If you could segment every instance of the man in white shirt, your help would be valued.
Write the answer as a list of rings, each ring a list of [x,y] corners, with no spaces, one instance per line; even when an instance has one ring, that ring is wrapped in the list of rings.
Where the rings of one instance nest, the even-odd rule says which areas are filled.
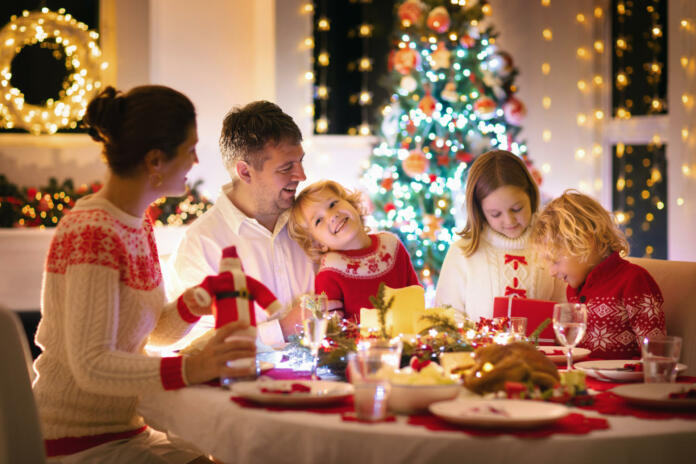
[[[276,105],[265,101],[257,101],[229,112],[224,119],[220,143],[222,157],[232,181],[222,187],[220,195],[214,205],[188,228],[169,261],[169,279],[167,293],[170,298],[176,297],[189,287],[199,284],[207,275],[217,275],[223,248],[235,245],[245,273],[264,283],[290,312],[279,321],[268,321],[266,316],[256,305],[256,315],[260,340],[267,345],[278,345],[288,336],[296,332],[296,326],[300,321],[297,300],[301,294],[313,291],[314,281],[314,265],[301,248],[289,237],[286,226],[290,207],[294,202],[298,183],[306,179],[302,164],[304,156],[301,133],[295,122]],[[215,326],[210,318],[200,322],[197,332]]]

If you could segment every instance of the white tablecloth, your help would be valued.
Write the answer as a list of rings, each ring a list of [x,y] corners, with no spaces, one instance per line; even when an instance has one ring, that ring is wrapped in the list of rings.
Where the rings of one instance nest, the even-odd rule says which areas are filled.
[[[462,432],[429,431],[423,427],[407,425],[407,416],[398,416],[395,423],[368,424],[342,421],[339,415],[304,412],[274,412],[261,409],[240,407],[230,400],[230,392],[219,388],[199,386],[150,395],[143,398],[139,409],[151,426],[171,432],[195,444],[202,450],[227,463],[289,463],[294,464],[317,463],[383,464],[394,463],[544,463],[583,464],[696,463],[696,420],[646,420],[623,416],[604,416],[610,423],[610,429],[583,435],[568,435],[556,434],[546,438],[524,439],[504,435],[490,438],[474,437]],[[579,411],[586,415],[598,415],[593,412]]]

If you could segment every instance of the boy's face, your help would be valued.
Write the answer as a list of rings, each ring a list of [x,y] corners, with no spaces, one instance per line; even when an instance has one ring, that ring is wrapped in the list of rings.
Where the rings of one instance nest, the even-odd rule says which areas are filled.
[[[560,253],[557,253],[552,256],[547,256],[546,259],[549,270],[552,277],[562,280],[575,289],[579,288],[585,281],[589,273],[596,265],[595,259],[592,257],[585,262],[581,262],[579,258]]]
[[[497,232],[509,238],[517,238],[521,236],[529,225],[532,217],[531,202],[528,194],[522,189],[516,186],[506,185],[496,189],[487,196],[481,202],[481,208],[486,220],[491,228]]]
[[[302,206],[302,214],[308,225],[309,232],[313,239],[328,250],[345,250],[360,249],[369,245],[370,240],[364,229],[359,212],[347,201],[329,190],[325,190],[316,196],[318,201],[312,201]]]

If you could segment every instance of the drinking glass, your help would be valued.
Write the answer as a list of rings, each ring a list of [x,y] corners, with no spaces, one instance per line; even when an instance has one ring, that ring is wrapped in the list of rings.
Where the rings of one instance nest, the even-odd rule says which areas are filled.
[[[554,306],[553,315],[552,319],[554,331],[559,342],[567,348],[567,370],[571,370],[573,365],[572,350],[584,337],[587,327],[587,308],[585,304],[575,303],[561,303]]]
[[[301,296],[300,301],[303,323],[303,337],[305,345],[309,347],[312,357],[311,380],[317,380],[316,374],[318,359],[318,351],[321,344],[325,337],[329,319],[328,312],[328,301],[325,294],[316,295],[311,294]]]
[[[677,373],[676,366],[679,359],[681,349],[682,341],[681,337],[673,336],[660,336],[648,336],[644,338],[641,345],[644,376],[644,383],[668,382],[671,383],[675,382]]]
[[[394,353],[383,348],[373,348],[363,344],[362,349],[348,354],[348,372],[349,378],[354,387],[354,402],[355,412],[358,419],[368,421],[379,421],[386,417],[388,398],[391,391],[391,386],[388,379],[390,371],[394,371]]]

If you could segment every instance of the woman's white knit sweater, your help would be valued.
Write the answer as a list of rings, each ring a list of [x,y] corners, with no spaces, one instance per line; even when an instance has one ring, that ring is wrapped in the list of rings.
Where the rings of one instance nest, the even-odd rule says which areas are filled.
[[[469,257],[465,256],[462,248],[467,240],[461,239],[451,244],[441,269],[435,296],[436,304],[441,305],[448,304],[459,310],[464,310],[472,320],[477,321],[481,317],[492,318],[494,297],[513,295],[525,298],[558,301],[565,301],[565,285],[562,281],[552,278],[545,269],[541,269],[528,242],[531,226],[520,237],[513,239],[507,237],[486,226],[482,233],[478,249]]]
[[[183,336],[198,318],[173,303],[166,305],[159,262],[151,223],[143,218],[130,216],[96,193],[78,201],[72,211],[61,220],[53,238],[45,267],[42,294],[42,317],[35,340],[44,351],[34,363],[38,376],[34,385],[44,437],[49,440],[66,437],[78,437],[134,430],[143,426],[143,420],[135,411],[138,395],[146,393],[185,386],[182,357],[150,357],[144,353],[145,344],[167,345]]]

